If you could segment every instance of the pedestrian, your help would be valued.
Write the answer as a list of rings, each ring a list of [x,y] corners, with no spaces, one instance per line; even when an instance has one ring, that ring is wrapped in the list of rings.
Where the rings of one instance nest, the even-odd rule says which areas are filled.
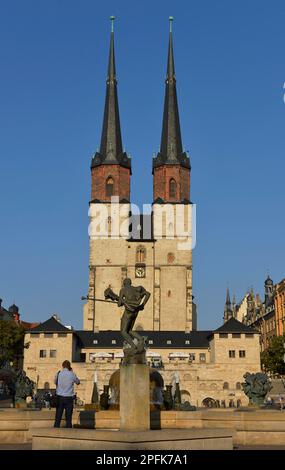
[[[80,384],[80,381],[77,377],[72,370],[70,362],[66,359],[62,364],[62,370],[56,374],[54,383],[56,384],[56,394],[57,398],[56,413],[54,427],[58,428],[60,425],[63,413],[65,409],[66,428],[72,428],[72,418],[74,395],[74,384]]]
[[[50,399],[51,395],[50,392],[46,391],[43,396],[44,404],[45,404],[45,408],[49,408],[49,409],[51,408],[50,403]]]

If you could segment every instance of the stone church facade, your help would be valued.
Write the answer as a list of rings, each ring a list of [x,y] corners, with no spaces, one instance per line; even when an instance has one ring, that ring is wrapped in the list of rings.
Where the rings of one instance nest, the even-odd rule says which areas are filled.
[[[214,331],[197,331],[197,316],[192,290],[192,223],[193,205],[190,199],[190,178],[191,168],[189,156],[183,149],[180,128],[171,27],[170,27],[163,119],[160,150],[153,160],[153,196],[152,213],[140,215],[133,213],[130,194],[131,170],[131,160],[123,148],[120,124],[114,46],[114,31],[111,35],[105,105],[100,149],[94,154],[91,164],[91,200],[89,206],[90,223],[89,228],[90,250],[88,295],[83,314],[83,331],[71,330],[52,317],[26,334],[31,346],[25,352],[25,369],[28,375],[37,382],[38,389],[53,388],[53,377],[64,359],[71,360],[75,371],[81,379],[78,395],[84,403],[90,403],[95,379],[100,392],[120,365],[122,354],[122,339],[119,332],[121,312],[116,305],[94,301],[104,297],[104,291],[108,286],[118,293],[125,277],[130,277],[135,285],[141,285],[152,294],[144,310],[139,315],[136,326],[148,340],[147,356],[150,365],[160,372],[166,384],[171,383],[174,376],[179,377],[182,398],[199,407],[209,398],[228,404],[247,404],[247,399],[241,389],[244,373],[260,371],[258,332],[234,319],[229,320],[220,328]]]

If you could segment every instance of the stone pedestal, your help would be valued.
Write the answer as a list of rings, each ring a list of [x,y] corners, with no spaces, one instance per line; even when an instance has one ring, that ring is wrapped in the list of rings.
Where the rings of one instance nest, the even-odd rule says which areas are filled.
[[[120,431],[145,431],[150,429],[150,392],[149,367],[145,364],[129,364],[125,365],[121,365],[120,372]]]

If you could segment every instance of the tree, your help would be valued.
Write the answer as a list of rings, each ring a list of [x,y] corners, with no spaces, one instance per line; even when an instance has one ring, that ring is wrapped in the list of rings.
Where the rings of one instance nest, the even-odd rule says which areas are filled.
[[[283,336],[273,337],[270,345],[267,350],[261,353],[261,362],[265,369],[265,370],[269,371],[273,373],[281,374],[285,374],[285,364],[284,359],[285,351],[284,347],[285,341],[285,333]]]
[[[17,323],[13,320],[0,320],[0,365],[7,361],[10,362],[17,366],[19,362],[23,356],[23,351],[24,347],[28,347],[30,344],[24,344],[25,329],[21,325]]]

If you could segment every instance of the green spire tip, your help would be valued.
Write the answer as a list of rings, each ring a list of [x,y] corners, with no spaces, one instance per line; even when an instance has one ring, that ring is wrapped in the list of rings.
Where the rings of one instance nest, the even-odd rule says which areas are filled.
[[[111,32],[114,32],[114,24],[115,16],[110,16],[111,24]]]
[[[169,24],[170,32],[172,32],[172,24],[174,19],[173,16],[170,16],[169,19]]]

